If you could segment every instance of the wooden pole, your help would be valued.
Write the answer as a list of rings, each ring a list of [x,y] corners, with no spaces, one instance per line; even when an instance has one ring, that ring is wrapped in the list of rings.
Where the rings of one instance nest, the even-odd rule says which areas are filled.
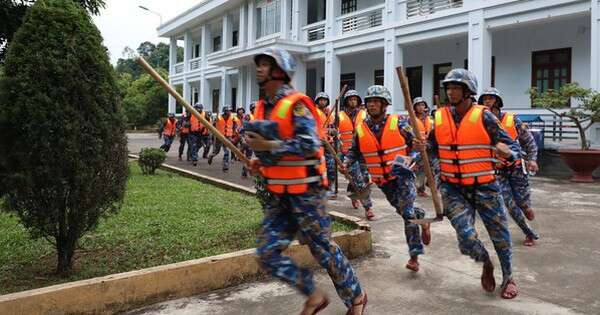
[[[443,218],[443,213],[441,200],[439,195],[427,152],[425,149],[420,152],[423,162],[423,164],[429,187],[431,192],[433,202],[436,213],[436,218],[432,219],[418,220],[410,220],[415,223],[428,223],[434,221],[441,221]],[[396,71],[399,78],[405,102],[405,107],[409,114],[410,122],[417,138],[422,142],[424,141],[421,131],[417,122],[417,118],[413,108],[412,100],[407,79],[401,68],[403,67],[397,67]]]
[[[172,96],[181,104],[185,107],[187,111],[196,117],[202,125],[208,129],[211,134],[215,136],[216,140],[220,141],[234,153],[240,160],[249,165],[250,161],[233,143],[222,134],[209,122],[205,119],[174,89],[156,72],[154,68],[147,63],[142,56],[136,58],[136,62],[147,72]]]

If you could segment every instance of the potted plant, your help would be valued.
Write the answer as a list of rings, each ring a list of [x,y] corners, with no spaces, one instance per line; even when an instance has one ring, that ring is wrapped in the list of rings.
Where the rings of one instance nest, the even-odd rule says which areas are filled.
[[[574,173],[570,181],[579,182],[593,182],[592,173],[600,164],[600,150],[591,149],[589,140],[587,140],[586,131],[595,123],[600,122],[600,92],[580,87],[576,82],[563,85],[559,90],[551,90],[541,93],[534,87],[529,90],[532,100],[534,106],[544,108],[560,117],[567,118],[574,122],[578,130],[580,139],[580,148],[560,148],[558,151],[561,157]],[[571,100],[575,100],[580,105],[577,107],[570,107]],[[568,110],[560,111],[559,108],[568,108]]]

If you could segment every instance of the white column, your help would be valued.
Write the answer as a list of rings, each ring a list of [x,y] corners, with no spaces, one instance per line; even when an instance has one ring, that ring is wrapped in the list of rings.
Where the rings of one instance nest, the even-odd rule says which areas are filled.
[[[246,5],[247,4],[243,3],[242,4],[239,11],[240,16],[239,17],[239,22],[238,41],[238,45],[240,48],[244,48],[246,44],[246,34],[248,25],[247,22],[247,10]]]
[[[229,13],[227,12],[223,15],[222,24],[222,38],[221,36],[222,42],[221,44],[222,50],[227,50],[230,46],[230,35],[231,33],[230,28],[230,24]]]
[[[389,29],[385,31],[384,38],[384,84],[389,90],[392,95],[392,106],[388,107],[388,111],[395,112],[404,110],[404,104],[402,92],[396,72],[395,68],[398,66],[403,66],[403,52],[402,47],[397,44],[396,38],[393,29]]]
[[[307,1],[292,0],[292,8],[293,10],[291,19],[292,23],[292,34],[291,39],[294,41],[298,41],[302,38],[300,33],[302,28],[306,22],[307,18],[306,19],[307,13]]]
[[[340,10],[340,0],[330,0],[326,2],[326,21],[325,28],[326,36],[334,36],[337,34],[336,23],[336,17]]]
[[[591,0],[591,60],[590,58],[591,64],[590,63],[591,70],[590,87],[596,91],[600,91],[600,0]]]
[[[231,105],[229,101],[231,97],[230,92],[230,82],[229,77],[224,69],[221,76],[221,85],[219,97],[220,97],[219,101],[220,109],[225,105]]]
[[[207,109],[211,108],[209,103],[210,91],[210,85],[208,80],[202,74],[200,81],[200,94],[199,98],[202,104],[204,105],[205,109]]]
[[[492,36],[486,25],[483,15],[483,10],[479,10],[470,12],[469,13],[469,22],[468,37],[469,41],[468,54],[468,63],[469,69],[476,77],[478,81],[478,95],[483,89],[491,86],[491,68],[492,46]]]
[[[288,39],[289,37],[290,30],[291,20],[290,12],[291,0],[281,0],[280,3],[281,7],[280,24],[280,38],[283,39]]]
[[[340,88],[340,84],[341,66],[339,58],[335,53],[333,47],[333,43],[330,42],[326,44],[325,57],[324,77],[325,85],[325,92],[331,97],[335,97],[339,92]]]
[[[176,99],[169,94],[168,97],[168,113],[174,113],[176,109]],[[173,88],[174,87],[171,81],[169,79],[169,86],[170,84]]]
[[[170,40],[169,59],[169,70],[170,74],[175,74],[175,71],[174,66],[177,62],[177,41],[176,37],[171,37]]]
[[[253,95],[254,83],[253,77],[254,73],[252,66],[247,66],[247,68],[245,72],[245,78],[246,76],[245,83],[245,94],[246,98],[245,103],[248,104],[251,102],[256,101],[256,100]]]
[[[188,72],[190,69],[189,60],[191,59],[193,46],[192,37],[191,33],[192,32],[186,31],[184,35],[184,72]]]
[[[243,108],[248,109],[246,108],[247,104],[245,101],[244,92],[244,86],[245,68],[244,66],[240,66],[239,68],[238,66],[237,84],[236,89],[237,90],[236,101],[238,108],[242,107]]]
[[[189,83],[188,79],[186,78],[183,83],[183,98],[189,103],[193,105],[192,102],[191,86]]]
[[[256,20],[255,18],[256,12],[254,4],[254,0],[249,0],[248,5],[248,9],[247,30],[247,45],[249,48],[253,47],[255,42],[256,36],[255,22]]]
[[[206,68],[207,66],[207,58],[206,58],[208,46],[208,41],[210,40],[209,27],[208,25],[203,25],[201,28],[201,41],[200,54],[202,58],[202,69]]]
[[[405,19],[406,15],[404,13],[404,16],[399,16],[399,8],[398,1],[396,0],[385,0],[385,6],[384,17],[383,17],[386,24],[384,25],[388,25],[400,19]],[[404,6],[406,6],[406,2],[403,2]]]
[[[295,74],[292,80],[292,84],[295,89],[301,92],[306,92],[306,65],[304,61],[299,57],[301,56],[297,56],[296,59],[297,65]]]

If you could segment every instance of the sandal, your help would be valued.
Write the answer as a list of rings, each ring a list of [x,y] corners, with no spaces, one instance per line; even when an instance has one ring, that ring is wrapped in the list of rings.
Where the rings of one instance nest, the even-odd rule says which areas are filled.
[[[358,209],[358,208],[360,204],[361,203],[357,200],[353,199],[350,201],[352,202],[352,206],[354,209]]]
[[[481,284],[484,290],[488,292],[493,292],[495,289],[496,285],[494,275],[493,273],[494,269],[493,265],[490,263],[484,263],[483,269],[481,277]]]
[[[518,290],[516,285],[512,278],[504,285],[503,291],[502,289],[501,297],[504,299],[512,299],[518,296]]]
[[[352,305],[348,310],[346,314],[347,315],[354,315],[354,307],[362,305],[363,306],[361,311],[360,315],[363,315],[365,311],[368,300],[367,294],[365,292],[364,295],[362,299],[359,303],[352,303]]]
[[[416,256],[410,258],[406,265],[406,268],[415,272],[417,272],[419,271],[419,267],[418,256]]]
[[[372,210],[373,209],[368,209],[366,210],[365,211],[365,216],[367,220],[371,221],[373,220],[375,216]]]
[[[325,309],[329,304],[329,300],[326,295],[323,298],[319,304],[315,304],[311,305],[307,303],[304,304],[304,307],[315,307],[315,308],[311,314],[312,315],[314,315]],[[303,313],[302,311],[301,315]]]
[[[534,246],[535,242],[533,237],[531,236],[526,236],[525,240],[523,241],[523,245],[526,246]]]

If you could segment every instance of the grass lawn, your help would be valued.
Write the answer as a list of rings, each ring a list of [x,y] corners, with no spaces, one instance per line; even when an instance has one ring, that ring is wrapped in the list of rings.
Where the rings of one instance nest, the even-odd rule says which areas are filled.
[[[257,199],[240,193],[231,192],[173,174],[159,170],[155,176],[142,176],[137,163],[131,163],[131,174],[123,207],[119,213],[101,221],[97,229],[83,237],[75,257],[74,272],[69,278],[59,278],[53,274],[56,262],[54,248],[43,239],[32,240],[25,229],[14,216],[0,212],[0,294],[4,294],[66,282],[90,278],[220,254],[254,247],[256,235],[262,216],[262,210]],[[334,222],[334,231],[345,231],[352,230],[351,226]]]

